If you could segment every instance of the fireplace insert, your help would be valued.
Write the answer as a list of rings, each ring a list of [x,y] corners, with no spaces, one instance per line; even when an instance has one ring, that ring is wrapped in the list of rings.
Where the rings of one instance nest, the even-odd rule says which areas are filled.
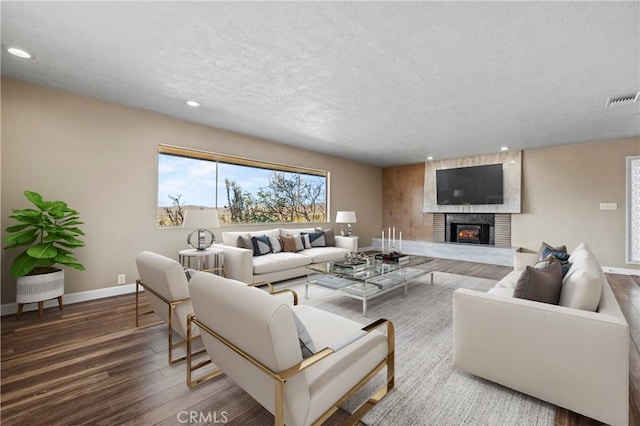
[[[455,223],[455,222],[451,224],[451,230],[450,234],[451,238],[451,242],[467,243],[474,244],[490,244],[490,224]]]

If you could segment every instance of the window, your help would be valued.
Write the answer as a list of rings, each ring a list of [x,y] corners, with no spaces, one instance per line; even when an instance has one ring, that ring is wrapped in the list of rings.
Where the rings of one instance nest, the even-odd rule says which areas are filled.
[[[627,237],[627,249],[626,251],[627,263],[640,263],[640,156],[627,157]]]
[[[324,171],[270,163],[220,154],[192,150],[164,145],[160,145],[158,164],[158,226],[163,227],[182,226],[185,210],[197,208],[217,208],[220,224],[259,223],[294,223],[325,222],[327,218],[327,194],[328,172]]]

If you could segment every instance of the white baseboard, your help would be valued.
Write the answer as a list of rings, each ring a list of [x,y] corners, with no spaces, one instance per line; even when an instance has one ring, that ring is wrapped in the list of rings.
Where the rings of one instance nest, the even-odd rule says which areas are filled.
[[[65,305],[121,295],[135,293],[135,283],[129,284],[105,288],[74,293],[66,294],[62,297]],[[603,266],[602,268],[605,273],[624,275],[633,275],[640,276],[640,269],[623,268]],[[0,316],[17,314],[17,304],[17,302],[0,305]],[[37,310],[37,303],[32,303],[24,306],[22,311],[24,312]],[[57,300],[54,299],[45,301],[44,306],[46,308],[58,306]],[[373,246],[359,248],[359,251],[373,250]]]
[[[616,274],[621,275],[631,275],[640,276],[640,269],[624,268],[602,266],[603,271],[606,273]]]
[[[63,295],[63,301],[64,305],[72,304],[82,302],[121,295],[133,293],[135,292],[135,283],[122,285],[118,286],[72,293]],[[17,313],[17,303],[6,304],[0,305],[0,316],[15,314]],[[23,311],[24,312],[37,310],[37,303],[24,304]],[[58,303],[56,299],[44,301],[44,308],[54,307],[58,307]]]

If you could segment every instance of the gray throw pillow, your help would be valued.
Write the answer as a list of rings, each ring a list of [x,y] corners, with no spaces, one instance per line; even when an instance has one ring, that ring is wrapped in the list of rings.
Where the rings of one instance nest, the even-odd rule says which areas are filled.
[[[236,240],[236,246],[240,248],[243,248],[253,250],[253,245],[250,234],[246,234],[244,235],[239,235]]]
[[[562,274],[560,262],[551,262],[550,264],[540,269],[536,269],[528,265],[518,280],[513,293],[513,297],[519,298],[551,304],[558,305],[562,286]]]
[[[324,232],[324,238],[325,246],[330,247],[332,247],[336,245],[335,240],[335,234],[333,229],[332,228],[322,230],[323,234]]]

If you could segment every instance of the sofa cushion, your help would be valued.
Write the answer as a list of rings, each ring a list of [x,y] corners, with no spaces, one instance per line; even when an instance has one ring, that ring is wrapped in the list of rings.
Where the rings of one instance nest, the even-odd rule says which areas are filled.
[[[251,236],[247,233],[242,235],[238,235],[236,241],[236,247],[248,249],[253,250],[253,244],[251,240]]]
[[[296,252],[296,244],[293,236],[285,236],[287,235],[279,237],[281,242],[282,242],[282,251],[287,252]]]
[[[270,235],[269,239],[273,253],[277,253],[283,251],[282,244],[280,238],[281,237],[271,237]]]
[[[553,247],[545,242],[542,242],[542,243],[539,249],[539,260],[543,259],[549,255],[548,251],[552,251],[560,253],[567,253],[567,249],[565,245],[560,246],[556,247]],[[545,250],[547,251],[545,254]],[[563,259],[566,260],[568,259]]]
[[[317,263],[333,261],[340,260],[344,260],[345,253],[347,253],[347,250],[341,248],[335,247],[313,247],[315,248],[306,249],[299,253],[310,258],[312,263]]]
[[[335,240],[335,234],[333,229],[329,228],[322,230],[320,228],[316,228],[316,232],[322,231],[324,235],[325,245],[326,246],[334,246],[336,245]]]
[[[280,228],[274,228],[276,229],[253,231],[255,232],[239,231],[226,231],[221,233],[222,238],[222,242],[227,245],[236,246],[237,238],[239,235],[245,236],[249,235],[249,237],[267,235],[267,236],[280,237]]]
[[[318,232],[309,233],[308,236],[310,242],[310,246],[313,247],[324,247],[327,245],[326,244],[323,231],[316,231]]]
[[[271,253],[261,256],[253,257],[253,271],[255,275],[281,271],[305,266],[311,264],[311,258],[298,253],[284,252],[279,253]]]
[[[513,297],[557,305],[559,300],[562,284],[562,274],[560,262],[552,262],[540,269],[528,266],[522,273],[517,283],[513,293]]]
[[[306,233],[315,232],[315,228],[303,228],[297,229],[281,228],[280,231],[280,235],[298,235],[302,233]]]
[[[301,251],[305,249],[304,243],[300,234],[295,234],[297,235],[292,235],[295,244],[296,250],[296,252]]]
[[[496,284],[495,288],[507,288],[513,291],[523,271],[518,270],[514,270],[507,275],[503,278]]]
[[[573,261],[569,270],[563,281],[559,304],[563,306],[590,311],[596,311],[599,304],[602,292],[602,269],[595,257],[590,251],[586,250],[570,257]]]
[[[269,238],[265,235],[260,236],[252,236],[251,241],[252,241],[254,256],[261,256],[272,252],[271,244]]]
[[[540,270],[551,264],[555,262],[560,264],[561,268],[562,278],[566,275],[571,265],[567,260],[561,260],[557,257],[550,253],[547,257],[537,262],[533,267],[536,269]],[[566,257],[568,258],[568,254]]]

